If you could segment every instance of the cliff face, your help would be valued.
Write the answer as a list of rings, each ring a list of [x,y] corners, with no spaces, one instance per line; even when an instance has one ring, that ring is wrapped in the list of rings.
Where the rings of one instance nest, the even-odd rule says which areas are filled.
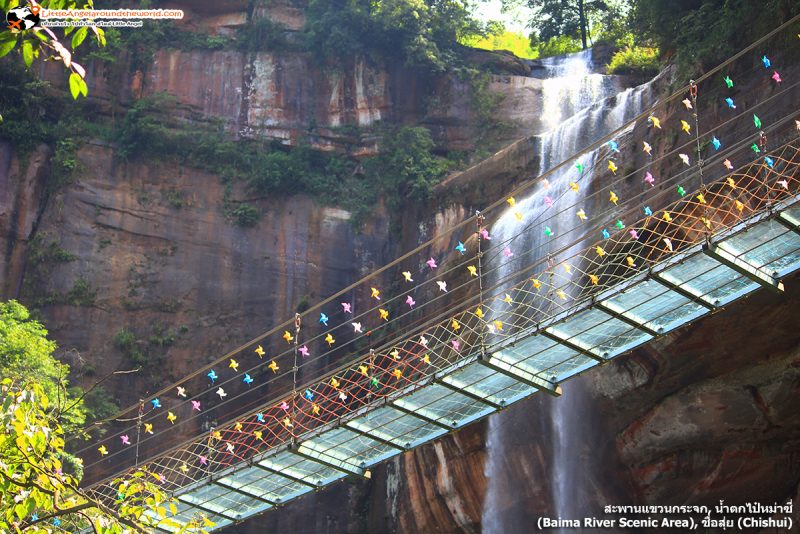
[[[34,293],[56,302],[44,308],[48,327],[64,349],[75,347],[97,376],[135,366],[115,346],[115,333],[127,328],[147,346],[151,337],[163,339],[152,347],[147,373],[134,376],[117,399],[126,403],[136,400],[134,396],[185,374],[291,315],[302,301],[315,302],[390,260],[393,252],[385,218],[378,215],[364,234],[356,234],[346,211],[320,205],[308,197],[273,198],[257,227],[238,228],[225,218],[220,203],[225,187],[218,177],[177,165],[117,162],[110,147],[86,145],[78,154],[84,172],[77,183],[52,195],[41,210],[38,158],[29,159],[27,176],[13,175],[16,160],[12,158],[2,174],[12,187],[4,188],[3,205],[11,217],[6,239],[5,290],[10,297],[20,293],[20,282],[35,269],[43,273],[40,286],[23,291],[23,295]],[[17,258],[32,230],[43,244],[56,243],[73,256],[69,262],[33,265]],[[83,307],[61,302],[58,295],[67,295],[79,280],[85,281],[94,297]]]
[[[327,63],[312,53],[298,51],[298,47],[288,44],[273,50],[252,52],[229,47],[220,50],[198,49],[159,49],[139,68],[127,69],[95,63],[89,65],[87,80],[92,100],[104,114],[122,113],[134,100],[161,92],[168,92],[176,97],[180,115],[189,120],[204,121],[210,118],[220,119],[232,135],[241,138],[271,138],[292,146],[303,140],[320,150],[346,151],[357,156],[375,154],[377,146],[373,130],[379,123],[422,124],[430,129],[441,151],[467,151],[475,149],[480,127],[473,109],[474,86],[469,80],[447,75],[435,75],[425,70],[375,58],[357,57],[334,64]],[[213,9],[202,2],[174,2],[186,13],[178,28],[220,38],[241,37],[248,24],[267,19],[289,44],[301,38],[297,35],[305,23],[304,4],[295,0],[281,0],[265,5],[242,1],[217,3]],[[526,78],[531,68],[513,56],[472,51],[469,60],[475,64],[490,64],[493,69],[517,74],[494,77],[487,88],[490,92],[511,96],[507,104],[500,103],[494,118],[513,125],[491,141],[498,146],[519,136],[517,130],[518,98],[533,100],[540,81]],[[63,84],[63,74],[56,64],[39,65],[41,76]]]

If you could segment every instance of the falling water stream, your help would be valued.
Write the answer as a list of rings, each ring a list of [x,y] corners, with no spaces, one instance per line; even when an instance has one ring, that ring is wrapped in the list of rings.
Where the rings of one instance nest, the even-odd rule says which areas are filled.
[[[540,172],[548,170],[640,113],[652,95],[648,84],[616,93],[619,86],[615,77],[592,72],[591,49],[583,52],[543,60],[542,101],[542,122],[545,132],[539,135]],[[493,260],[491,285],[516,269],[545,257],[553,240],[544,236],[542,229],[544,219],[557,232],[566,233],[580,223],[573,211],[559,213],[557,204],[546,213],[545,194],[555,200],[561,196],[575,177],[576,168],[570,165],[548,177],[549,187],[536,186],[527,198],[517,199],[517,209],[508,211],[492,226],[491,233],[494,241],[503,243],[525,227],[530,229],[507,244],[517,253],[510,260],[499,255]],[[565,387],[565,396],[543,405],[550,406],[549,421],[541,421],[542,432],[549,432],[550,462],[550,492],[554,516],[569,519],[582,517],[580,486],[586,483],[586,464],[578,461],[581,445],[588,438],[581,435],[586,427],[581,422],[588,400],[585,394]],[[518,531],[522,520],[508,511],[507,500],[513,498],[513,490],[509,488],[509,481],[515,475],[506,467],[508,438],[517,430],[507,411],[489,417],[485,471],[487,487],[483,505],[482,529],[485,534],[495,534]],[[586,168],[591,168],[597,156],[596,150],[578,159]],[[580,202],[588,186],[584,183],[577,198],[573,195],[570,200]],[[522,213],[524,218],[521,222],[514,217],[513,210]]]

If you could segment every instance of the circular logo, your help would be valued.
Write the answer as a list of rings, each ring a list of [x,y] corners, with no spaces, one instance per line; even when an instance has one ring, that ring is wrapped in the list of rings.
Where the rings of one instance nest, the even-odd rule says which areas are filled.
[[[6,16],[7,23],[10,30],[15,30],[19,31],[23,30],[27,30],[39,25],[40,19],[37,8],[35,14],[29,6],[15,8],[9,11]]]

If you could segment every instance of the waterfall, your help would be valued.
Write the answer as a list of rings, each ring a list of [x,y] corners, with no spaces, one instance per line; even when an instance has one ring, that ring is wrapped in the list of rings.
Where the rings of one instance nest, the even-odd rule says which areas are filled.
[[[617,85],[614,78],[592,72],[591,49],[580,53],[542,60],[542,123],[546,130],[539,135],[540,173],[548,170],[640,113],[651,98],[651,89],[649,84],[615,93]],[[537,184],[525,198],[517,199],[516,209],[507,211],[491,228],[493,243],[503,242],[530,225],[529,231],[513,239],[508,246],[518,253],[509,260],[498,254],[489,266],[492,285],[516,269],[545,257],[553,240],[543,235],[543,220],[558,233],[563,234],[581,224],[574,211],[558,213],[558,204],[546,212],[545,195],[557,200],[577,176],[575,166],[569,165],[548,177],[549,185]],[[551,463],[550,486],[553,513],[558,517],[569,519],[582,517],[578,490],[585,477],[585,465],[578,461],[583,426],[580,421],[588,397],[567,387],[564,397],[542,405],[550,407],[549,420],[540,426],[550,432]],[[523,518],[516,517],[501,505],[514,495],[507,482],[511,475],[505,465],[507,440],[517,425],[509,424],[507,411],[489,417],[484,473],[487,479],[487,488],[483,503],[482,524],[484,534],[494,534],[514,531],[514,527],[524,523]],[[578,159],[586,168],[591,168],[597,156],[597,150]],[[578,203],[582,200],[588,186],[584,183],[579,191]],[[514,217],[514,211],[522,213],[524,218],[521,222]]]

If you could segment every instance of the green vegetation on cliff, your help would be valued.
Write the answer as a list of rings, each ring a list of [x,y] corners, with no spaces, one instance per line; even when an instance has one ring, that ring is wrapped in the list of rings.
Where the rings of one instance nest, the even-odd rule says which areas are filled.
[[[448,159],[434,154],[435,147],[429,131],[422,127],[392,127],[387,125],[381,128],[382,139],[380,155],[357,160],[344,154],[318,151],[305,143],[290,149],[278,143],[258,140],[231,141],[220,123],[210,123],[204,128],[180,122],[176,117],[175,99],[166,93],[138,100],[127,114],[116,136],[118,152],[122,157],[176,160],[216,174],[231,185],[237,182],[244,183],[248,191],[257,197],[306,193],[325,203],[340,206],[352,211],[357,225],[371,212],[379,196],[384,196],[392,206],[397,206],[402,198],[410,196],[416,200],[426,200],[432,188],[454,163]],[[226,212],[233,222],[241,226],[252,226],[258,219],[258,209],[248,202],[233,202],[229,193],[224,201]]]

